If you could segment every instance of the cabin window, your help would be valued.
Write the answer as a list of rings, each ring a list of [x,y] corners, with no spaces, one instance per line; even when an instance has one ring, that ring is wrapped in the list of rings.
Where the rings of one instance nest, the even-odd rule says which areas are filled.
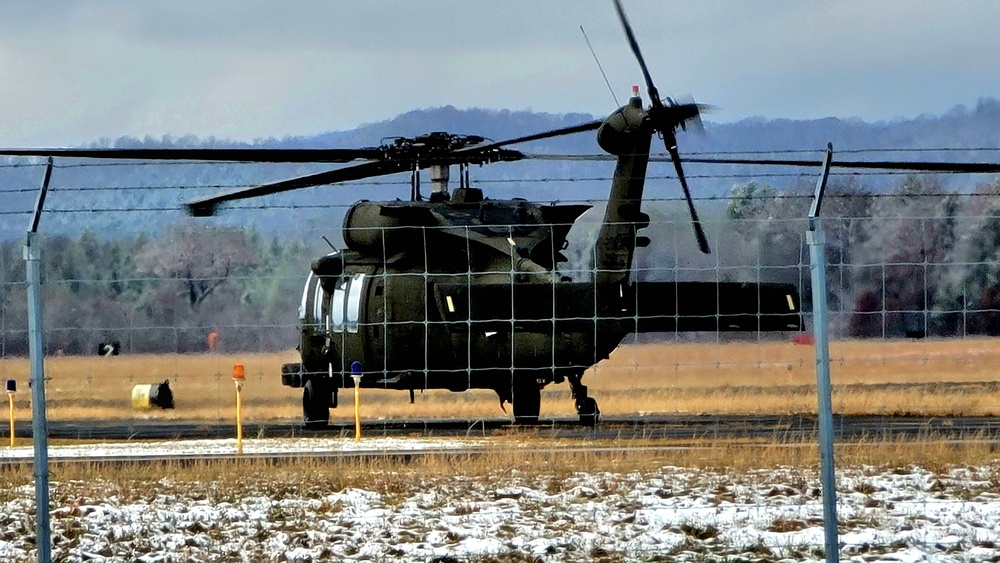
[[[357,333],[359,328],[360,311],[365,274],[355,274],[350,280],[347,298],[346,309],[346,327],[348,332],[353,333]]]

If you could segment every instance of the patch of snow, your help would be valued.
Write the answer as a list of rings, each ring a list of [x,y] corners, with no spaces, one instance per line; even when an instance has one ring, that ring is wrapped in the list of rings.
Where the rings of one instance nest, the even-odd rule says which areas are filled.
[[[189,493],[187,485],[164,477],[153,491],[136,500],[85,497],[93,483],[53,482],[53,556],[60,561],[159,561],[218,560],[307,562],[320,561],[425,561],[437,558],[538,558],[551,562],[620,558],[627,560],[659,558],[676,561],[751,560],[823,561],[823,518],[818,474],[813,470],[781,468],[737,472],[667,467],[648,472],[578,473],[570,476],[508,472],[485,478],[428,476],[419,484],[403,486],[389,498],[376,491],[353,488],[319,494],[291,492],[280,498],[264,497],[249,484],[243,494],[227,494],[224,500]],[[838,470],[838,510],[842,561],[974,562],[1000,558],[1000,467],[965,467],[937,473],[916,467],[899,470],[864,467]],[[0,505],[0,561],[34,561],[33,487],[21,487],[8,491]],[[310,439],[303,442],[247,440],[244,452],[278,448],[282,452],[366,447],[401,450],[478,446],[481,442],[460,440],[375,439],[358,443]],[[127,451],[159,455],[165,447],[172,452],[232,451],[234,440],[160,445],[126,444]],[[54,448],[51,456],[122,455],[118,445]]]
[[[264,438],[243,440],[243,452],[248,455],[269,453],[296,454],[335,452],[370,452],[374,453],[464,449],[484,446],[487,442],[482,439],[450,438],[446,439],[373,437],[356,442],[346,441],[342,438]],[[237,447],[236,438],[157,442],[118,442],[103,444],[69,445],[49,445],[49,457],[54,459],[87,457],[92,458],[129,456],[160,457],[167,455],[218,455],[235,453]],[[0,460],[33,458],[33,445],[0,449]]]

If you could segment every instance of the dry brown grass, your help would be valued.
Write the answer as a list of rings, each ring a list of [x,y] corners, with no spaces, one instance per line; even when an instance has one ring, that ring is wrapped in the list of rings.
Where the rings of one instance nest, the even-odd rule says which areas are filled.
[[[96,461],[52,466],[52,481],[92,482],[94,474],[102,477],[96,488],[118,483],[123,491],[141,495],[145,489],[134,487],[134,482],[158,483],[167,475],[172,482],[202,483],[220,498],[250,486],[266,493],[269,486],[324,491],[358,487],[389,494],[423,486],[428,479],[457,477],[494,478],[504,475],[532,476],[543,475],[559,477],[583,471],[588,473],[650,471],[667,466],[710,469],[740,473],[777,467],[818,468],[817,444],[807,441],[746,443],[716,440],[689,444],[692,448],[657,451],[636,447],[646,444],[641,440],[620,440],[595,444],[610,447],[600,452],[584,451],[578,447],[552,448],[565,443],[526,435],[498,437],[482,454],[429,454],[404,463],[394,459],[295,459],[273,460],[251,459],[125,463]],[[995,467],[998,461],[996,447],[985,440],[950,441],[931,436],[835,444],[837,468],[877,467],[906,469],[917,466],[940,474],[955,466]],[[0,466],[0,480],[13,486],[31,484],[33,477],[30,463]]]
[[[814,348],[785,342],[709,344],[687,343],[622,346],[584,377],[606,416],[645,413],[696,413],[741,414],[807,413],[816,411]],[[294,351],[277,354],[124,356],[114,357],[54,357],[46,359],[48,413],[52,420],[143,416],[158,419],[209,420],[230,419],[236,402],[230,373],[235,362],[246,365],[247,382],[243,394],[245,421],[293,420],[301,417],[300,391],[280,386],[280,364],[296,360]],[[1000,362],[1000,339],[889,341],[844,341],[831,344],[834,410],[839,413],[958,415],[991,415],[1000,413],[1000,384],[995,373]],[[364,418],[471,418],[503,416],[494,392],[477,390],[467,392],[429,391],[417,394],[415,404],[410,406],[406,391],[363,390]],[[159,382],[169,379],[178,407],[172,411],[133,412],[129,403],[133,385]],[[16,398],[19,420],[29,417],[28,362],[24,359],[0,359],[0,378],[17,378],[21,391]],[[572,416],[574,412],[567,384],[550,386],[543,393],[542,416]],[[332,411],[333,419],[348,420],[353,416],[350,392],[342,396],[342,407]]]
[[[658,412],[708,413],[807,413],[816,411],[814,347],[783,342],[754,343],[651,345],[621,347],[607,360],[594,368],[590,386],[601,400],[602,412],[625,412],[630,408]],[[935,415],[982,415],[1000,413],[1000,388],[995,367],[1000,359],[1000,339],[968,339],[960,340],[888,341],[847,341],[831,343],[830,351],[834,411],[846,414],[874,414],[909,413]]]

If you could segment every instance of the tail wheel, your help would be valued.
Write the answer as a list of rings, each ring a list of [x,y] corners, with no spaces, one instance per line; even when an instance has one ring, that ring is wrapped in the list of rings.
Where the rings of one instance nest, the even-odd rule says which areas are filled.
[[[540,410],[540,388],[534,377],[515,377],[512,386],[512,408],[516,424],[534,424],[538,422]]]
[[[303,411],[305,428],[316,429],[325,428],[328,424],[330,416],[329,409],[331,406],[331,393],[326,384],[315,379],[311,379],[305,383],[303,391]]]

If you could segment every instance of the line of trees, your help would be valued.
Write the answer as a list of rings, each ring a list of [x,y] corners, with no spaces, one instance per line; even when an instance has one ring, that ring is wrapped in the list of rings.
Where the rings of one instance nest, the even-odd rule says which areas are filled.
[[[261,351],[293,348],[297,336],[294,329],[302,284],[312,257],[302,242],[263,237],[256,231],[233,228],[194,226],[186,222],[153,238],[145,235],[126,239],[104,239],[89,231],[76,239],[60,236],[46,238],[42,256],[45,345],[48,354],[93,354],[100,342],[120,342],[124,352],[190,352],[207,350],[209,333],[216,332],[221,349]],[[0,354],[6,356],[27,354],[27,320],[25,271],[20,242],[10,241],[0,245]]]
[[[822,212],[827,239],[829,304],[840,324],[833,329],[849,337],[908,337],[1000,334],[1000,197],[1000,179],[982,184],[966,197],[948,191],[937,177],[911,176],[900,181],[889,194],[876,194],[855,183],[830,186]],[[803,257],[800,263],[808,263],[804,237],[806,212],[811,201],[806,192],[780,195],[768,186],[750,182],[734,187],[728,200],[726,214],[765,266],[788,264],[794,254]]]
[[[53,236],[45,239],[42,264],[45,340],[47,354],[92,354],[102,342],[121,342],[123,352],[182,353],[208,350],[208,334],[215,333],[221,350],[267,351],[291,349],[297,341],[296,324],[301,288],[311,260],[326,250],[292,239],[264,236],[252,229],[184,222],[155,235],[108,238],[89,231],[77,237]],[[876,193],[855,182],[831,185],[823,209],[829,268],[827,277],[834,336],[865,337],[1000,335],[1000,179],[982,184],[971,194],[961,195],[951,192],[933,176],[904,177],[889,194]],[[715,252],[708,257],[697,253],[684,209],[672,214],[651,204],[647,210],[655,221],[645,233],[655,242],[636,256],[637,278],[666,280],[707,279],[797,283],[808,312],[811,302],[804,218],[810,202],[810,188],[781,193],[769,186],[752,182],[733,186],[722,210],[705,214]],[[27,355],[27,313],[21,241],[0,242],[0,357]],[[598,223],[589,219],[573,230],[565,264],[574,279],[586,279]]]

